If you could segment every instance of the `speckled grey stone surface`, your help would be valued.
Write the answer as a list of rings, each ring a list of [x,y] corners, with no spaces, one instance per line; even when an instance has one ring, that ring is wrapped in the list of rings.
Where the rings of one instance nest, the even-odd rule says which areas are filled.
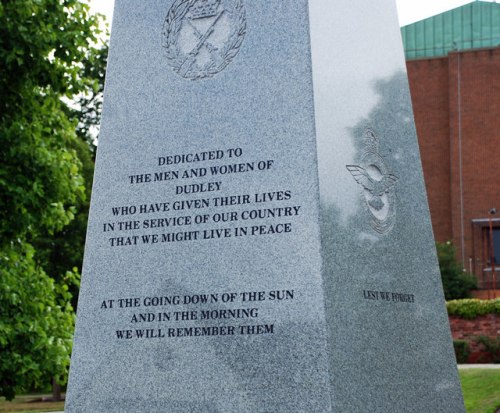
[[[395,4],[392,0],[370,1],[335,0],[310,1],[312,55],[321,202],[321,225],[324,280],[330,338],[329,344],[332,378],[333,412],[465,412],[463,404],[438,268],[421,166]]]
[[[218,7],[222,13],[211,36],[205,36],[218,15],[189,21],[191,14],[183,9],[190,2],[165,0],[116,0],[103,113],[66,410],[70,412],[330,412],[331,402],[321,270],[317,160],[307,1],[251,1],[227,0]],[[182,187],[203,184],[211,192],[178,193]],[[222,175],[211,169],[236,164],[236,172]],[[191,155],[186,163],[176,163],[175,155],[201,154],[197,162]],[[171,304],[157,305],[154,297],[171,298]],[[239,204],[220,206],[220,197],[234,196],[226,201]],[[158,235],[158,243],[144,242],[146,235]],[[264,294],[251,302],[249,292]],[[210,68],[210,58],[224,61]],[[201,300],[207,294],[208,303],[183,302]],[[172,217],[183,217],[174,224]]]
[[[202,3],[194,0],[116,0],[103,114],[66,408],[66,412],[463,412],[463,408],[434,251],[394,4],[390,1],[225,0]]]

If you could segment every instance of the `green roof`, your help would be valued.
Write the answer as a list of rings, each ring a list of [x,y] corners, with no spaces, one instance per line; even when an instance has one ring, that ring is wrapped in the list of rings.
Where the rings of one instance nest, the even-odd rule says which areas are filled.
[[[430,57],[444,56],[453,50],[495,47],[500,45],[500,4],[482,1],[476,1],[406,26],[401,28],[406,58],[411,59]]]

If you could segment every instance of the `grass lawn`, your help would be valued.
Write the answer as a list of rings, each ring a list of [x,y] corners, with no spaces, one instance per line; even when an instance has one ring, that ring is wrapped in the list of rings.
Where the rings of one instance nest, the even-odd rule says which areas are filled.
[[[500,369],[465,369],[459,370],[467,413],[496,413],[497,409],[500,409]],[[42,395],[24,395],[16,397],[13,402],[7,402],[4,398],[0,398],[0,413],[15,412],[21,413],[60,411],[64,410],[64,402],[34,402],[33,400],[40,399]]]
[[[467,413],[495,413],[500,407],[500,369],[460,369],[459,373],[461,380],[466,409]]]
[[[0,397],[0,413],[15,412],[21,412],[25,413],[32,412],[43,412],[64,411],[64,402],[45,402],[37,401],[43,396],[50,396],[48,395],[21,395],[16,397],[13,401],[9,402],[4,399],[6,398]]]

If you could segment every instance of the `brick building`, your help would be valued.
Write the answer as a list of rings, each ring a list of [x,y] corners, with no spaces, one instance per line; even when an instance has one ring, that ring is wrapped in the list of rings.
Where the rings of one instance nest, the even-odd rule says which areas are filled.
[[[500,4],[480,0],[463,6],[402,28],[410,86],[435,238],[440,242],[451,240],[457,248],[457,258],[463,263],[463,267],[476,275],[481,289],[492,288],[493,274],[496,274],[497,289],[500,285],[500,45]],[[492,254],[497,265],[492,269]],[[491,214],[493,207],[497,210],[496,214]]]

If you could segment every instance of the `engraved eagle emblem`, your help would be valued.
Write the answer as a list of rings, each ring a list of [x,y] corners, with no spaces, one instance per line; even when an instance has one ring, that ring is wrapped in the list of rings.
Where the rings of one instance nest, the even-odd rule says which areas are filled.
[[[240,48],[246,33],[246,18],[243,0],[176,0],[169,10],[163,28],[163,46],[166,50],[168,61],[176,73],[185,78],[193,80],[210,77],[220,72],[233,60]]]
[[[383,194],[388,193],[390,189],[394,186],[398,179],[395,175],[391,174],[383,175],[381,179],[379,180],[372,178],[363,167],[356,165],[346,165],[346,167],[352,175],[358,184],[362,185],[364,189],[371,193],[372,197],[367,203],[378,211],[382,209],[384,204],[381,198]]]
[[[380,234],[387,234],[394,226],[396,214],[396,198],[395,196],[396,184],[399,179],[396,175],[391,172],[386,162],[379,152],[379,139],[375,132],[371,129],[367,128],[364,133],[363,138],[365,148],[362,155],[360,165],[346,165],[347,169],[355,180],[362,188],[361,192],[367,208],[371,216],[371,224],[373,229]]]

